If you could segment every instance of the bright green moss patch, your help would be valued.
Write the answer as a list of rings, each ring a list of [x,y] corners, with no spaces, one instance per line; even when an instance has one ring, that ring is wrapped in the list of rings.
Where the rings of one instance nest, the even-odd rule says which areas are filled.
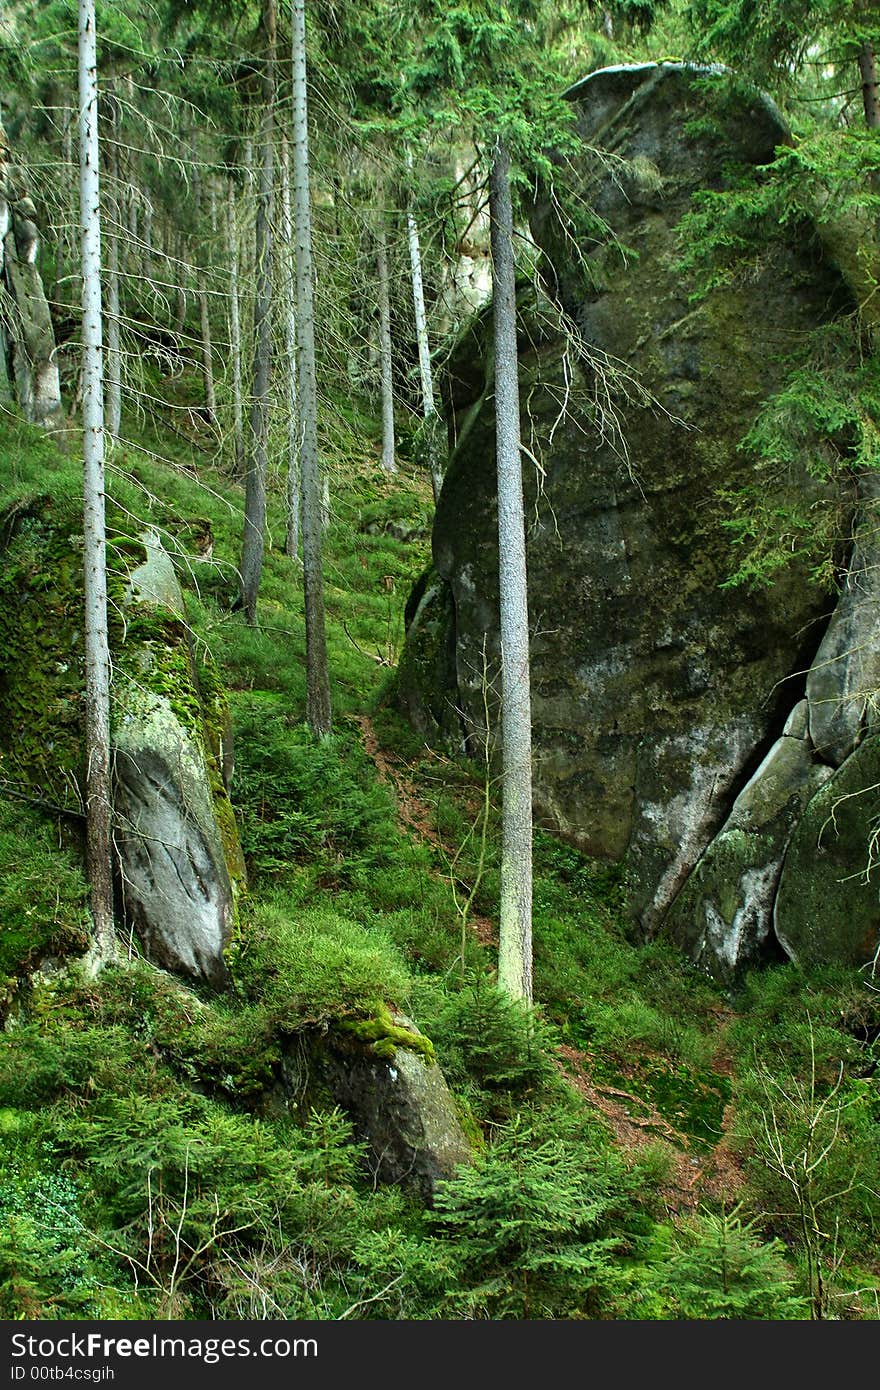
[[[402,1048],[418,1053],[430,1064],[436,1061],[433,1044],[429,1038],[419,1032],[394,1023],[391,1013],[383,1005],[374,1017],[361,1020],[344,1020],[337,1025],[337,1030],[345,1036],[367,1046],[371,1054],[388,1061],[393,1060],[396,1050]]]

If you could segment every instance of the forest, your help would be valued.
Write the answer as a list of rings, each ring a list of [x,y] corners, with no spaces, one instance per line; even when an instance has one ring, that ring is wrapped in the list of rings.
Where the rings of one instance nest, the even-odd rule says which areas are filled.
[[[880,29],[876,0],[3,0],[0,24],[0,1312],[3,1321],[880,1320]]]

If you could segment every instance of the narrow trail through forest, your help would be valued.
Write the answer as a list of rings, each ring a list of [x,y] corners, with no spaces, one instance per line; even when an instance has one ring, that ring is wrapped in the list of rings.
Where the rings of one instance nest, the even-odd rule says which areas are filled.
[[[567,1044],[559,1044],[557,1064],[563,1076],[605,1120],[624,1154],[636,1157],[645,1149],[663,1140],[670,1152],[670,1171],[661,1184],[661,1194],[669,1214],[684,1214],[697,1211],[704,1200],[734,1203],[744,1184],[742,1165],[728,1143],[731,1106],[725,1107],[720,1138],[708,1153],[694,1153],[688,1136],[674,1126],[646,1099],[618,1087],[599,1083],[593,1076],[590,1053]],[[391,788],[395,798],[399,826],[425,842],[451,862],[456,851],[444,842],[437,828],[435,808],[422,797],[404,759],[382,747],[370,715],[355,715],[365,751],[374,765],[380,782]],[[497,926],[489,918],[471,915],[467,925],[483,947],[497,946]],[[719,1022],[722,1033],[732,1015],[726,1009]]]

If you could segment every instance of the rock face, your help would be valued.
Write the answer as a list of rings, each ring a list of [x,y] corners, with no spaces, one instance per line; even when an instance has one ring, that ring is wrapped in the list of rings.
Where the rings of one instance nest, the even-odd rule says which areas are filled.
[[[596,856],[626,862],[629,910],[645,934],[668,927],[702,963],[726,976],[759,955],[770,934],[776,888],[792,828],[829,774],[817,767],[814,707],[782,734],[835,604],[794,567],[770,589],[757,594],[720,587],[735,565],[718,491],[747,483],[751,464],[736,448],[763,403],[785,380],[785,350],[850,302],[843,279],[806,228],[793,228],[752,280],[718,290],[695,306],[681,269],[677,226],[697,190],[723,186],[725,164],[763,164],[789,136],[773,104],[756,93],[732,111],[687,65],[665,64],[599,71],[571,90],[585,147],[581,192],[618,240],[597,229],[581,245],[591,287],[575,267],[550,202],[532,208],[531,232],[544,253],[543,271],[581,335],[584,351],[578,367],[552,313],[533,290],[522,290],[520,348],[523,439],[543,473],[526,464],[536,821]],[[400,705],[427,735],[469,748],[486,736],[482,685],[489,680],[491,725],[497,724],[497,559],[491,323],[478,318],[451,361],[446,396],[452,455],[437,510],[433,539],[434,570],[413,598],[397,690]],[[850,619],[825,667],[838,680],[854,641]],[[871,606],[850,596],[863,625]],[[701,871],[679,896],[698,862]]]
[[[228,797],[223,765],[231,748],[228,715],[217,724],[216,683],[200,677],[185,625],[183,599],[172,565],[155,532],[141,537],[148,559],[130,574],[126,598],[127,617],[137,640],[124,661],[116,680],[112,740],[114,773],[115,841],[119,862],[122,899],[127,919],[135,927],[150,959],[173,970],[218,986],[227,982],[223,953],[231,935],[237,890],[244,880],[243,858]],[[208,684],[209,701],[203,699],[202,684]]]
[[[0,282],[9,297],[0,317],[0,347],[6,359],[6,370],[15,387],[15,395],[27,419],[46,429],[60,423],[62,413],[59,375],[56,357],[56,346],[50,312],[37,262],[39,241],[35,206],[22,187],[20,171],[9,163],[5,133],[0,122]]]

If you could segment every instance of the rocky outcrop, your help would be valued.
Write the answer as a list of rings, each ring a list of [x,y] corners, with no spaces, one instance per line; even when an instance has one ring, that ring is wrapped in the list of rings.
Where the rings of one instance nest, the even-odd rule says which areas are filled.
[[[170,969],[219,986],[227,981],[223,954],[232,932],[238,887],[245,881],[243,859],[228,795],[223,763],[231,755],[231,734],[224,700],[218,724],[218,684],[205,666],[201,678],[185,621],[183,599],[171,561],[154,532],[140,537],[148,558],[131,572],[124,602],[131,635],[115,682],[112,734],[116,852],[119,860],[121,895],[126,917],[137,932],[150,959]],[[201,691],[208,684],[208,703]]]
[[[851,557],[843,590],[808,676],[806,691],[809,704],[809,730],[813,745],[824,761],[839,767],[867,732],[876,730],[880,722],[880,528],[880,476],[866,473],[859,481],[860,506]]]
[[[807,702],[803,699],[794,710],[782,734],[738,797],[724,826],[705,851],[669,911],[663,927],[689,952],[693,961],[730,981],[745,967],[758,961],[772,938],[774,909],[781,873],[791,837],[813,795],[832,775],[832,769],[816,762],[807,731]]]
[[[0,296],[0,342],[9,378],[14,384],[16,398],[27,420],[48,429],[60,423],[62,410],[54,331],[49,308],[37,262],[39,239],[34,204],[24,191],[20,171],[9,163],[5,134],[0,123],[0,287],[6,294]]]
[[[830,775],[824,764],[845,755],[873,725],[871,699],[877,654],[871,527],[860,524],[852,578],[817,657],[836,596],[821,592],[796,565],[760,594],[722,587],[735,565],[720,494],[750,482],[751,462],[737,447],[762,405],[785,382],[785,351],[852,302],[845,281],[808,226],[787,228],[753,275],[692,303],[676,228],[697,190],[723,187],[728,165],[765,164],[789,135],[774,105],[762,96],[722,96],[682,63],[599,71],[571,90],[584,147],[581,194],[596,214],[576,264],[550,199],[531,209],[532,234],[544,254],[543,273],[579,337],[579,359],[554,310],[531,288],[521,293],[520,366],[523,440],[542,470],[526,465],[536,820],[592,855],[625,862],[629,911],[644,933],[671,930],[698,961],[728,978],[772,943],[775,900],[791,838]],[[475,321],[450,363],[446,393],[452,455],[435,517],[432,573],[414,596],[396,693],[401,706],[426,735],[468,749],[485,737],[484,684],[489,690],[490,738],[497,723],[497,559],[491,331],[486,315]],[[807,499],[820,497],[806,470],[793,484]],[[811,668],[807,705],[787,724]]]

